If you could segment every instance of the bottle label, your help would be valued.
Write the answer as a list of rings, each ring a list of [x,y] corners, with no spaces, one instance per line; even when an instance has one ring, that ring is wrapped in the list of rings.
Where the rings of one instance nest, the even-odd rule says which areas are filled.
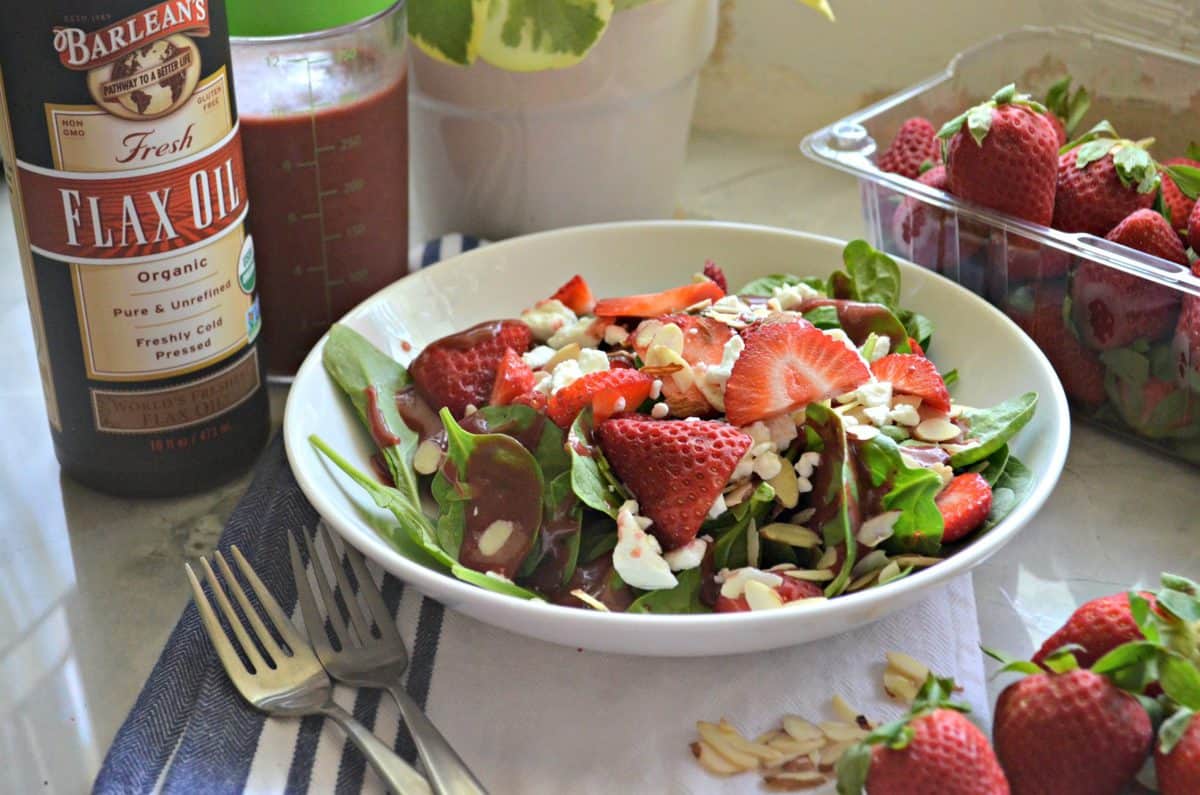
[[[207,0],[171,0],[150,7],[98,30],[54,27],[51,40],[63,67],[81,72],[95,105],[44,104],[54,167],[18,161],[15,167],[31,251],[70,269],[85,366],[89,380],[117,382],[151,381],[191,374],[235,356],[257,337],[261,324],[255,286],[253,244],[243,228],[248,208],[242,150],[225,67],[203,76],[200,51],[190,37],[209,35]],[[152,432],[199,422],[233,408],[259,388],[256,356],[241,356],[236,362],[201,379],[154,390],[91,390],[97,429],[115,433]]]

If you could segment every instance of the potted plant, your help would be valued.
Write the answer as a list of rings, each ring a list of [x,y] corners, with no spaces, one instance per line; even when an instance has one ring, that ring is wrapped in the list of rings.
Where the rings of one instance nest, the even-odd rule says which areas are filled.
[[[700,71],[715,43],[719,0],[441,0],[409,0],[409,31],[412,42],[410,106],[410,152],[415,230],[425,237],[460,231],[495,238],[580,223],[669,216],[674,207]],[[827,0],[801,0],[832,19]]]

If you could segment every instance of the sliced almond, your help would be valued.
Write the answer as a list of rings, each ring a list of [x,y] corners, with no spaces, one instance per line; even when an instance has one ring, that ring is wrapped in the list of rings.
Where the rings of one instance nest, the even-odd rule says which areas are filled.
[[[961,430],[957,425],[942,417],[936,417],[922,421],[916,426],[913,433],[915,437],[921,440],[931,442],[947,442],[959,437]]]
[[[915,699],[919,689],[915,682],[902,674],[890,671],[886,671],[883,676],[883,686],[888,695],[906,703],[912,703]]]
[[[661,378],[675,373],[683,369],[681,364],[670,364],[653,367],[647,366],[642,368],[641,372],[653,378]]]
[[[875,570],[867,573],[853,580],[846,588],[846,592],[855,592],[866,589],[872,585],[877,581],[879,574],[879,570]]]
[[[879,429],[873,425],[869,424],[859,424],[847,428],[847,433],[860,441],[869,441],[879,434]]]
[[[827,777],[819,772],[811,771],[800,771],[794,772],[784,771],[778,773],[774,773],[763,778],[763,784],[769,791],[801,791],[815,788],[827,783]]]
[[[819,727],[825,736],[832,742],[855,742],[865,738],[868,733],[862,729],[855,723],[831,722],[822,722]]]
[[[811,582],[826,582],[831,581],[835,578],[835,574],[831,570],[823,569],[788,569],[781,573],[795,579]]]
[[[746,545],[748,565],[755,567],[759,566],[760,554],[760,541],[759,532],[755,521],[751,519],[747,526],[746,539]]]
[[[822,737],[801,741],[784,734],[783,736],[771,740],[768,745],[781,753],[784,757],[779,764],[801,757],[807,758],[808,754],[818,750],[826,744],[826,740]]]
[[[413,469],[420,475],[430,475],[437,471],[441,464],[443,453],[442,449],[432,440],[427,439],[421,442],[413,456]]]
[[[824,771],[832,770],[845,751],[855,744],[858,741],[846,741],[828,744],[819,752],[818,769]]]
[[[832,699],[832,708],[839,718],[847,723],[855,725],[861,725],[862,713],[858,710],[854,708],[839,694],[835,694]]]
[[[790,760],[788,760],[778,767],[781,771],[793,772],[816,771],[817,767],[817,750]]]
[[[734,737],[746,741],[738,735],[732,735],[722,731],[718,725],[701,721],[697,723],[697,730],[703,742],[707,744],[715,753],[722,757],[739,770],[749,770],[756,769],[759,765],[759,759],[754,755],[743,750],[735,745]]]
[[[837,550],[833,547],[828,547],[821,556],[816,565],[816,569],[831,569],[837,559]]]
[[[569,343],[558,350],[550,360],[541,368],[547,371],[551,371],[559,364],[568,360],[577,359],[581,351],[581,346],[577,343]]]
[[[603,603],[587,592],[581,589],[576,589],[571,591],[571,595],[590,607],[601,612],[611,612],[609,608]]]
[[[906,677],[915,683],[920,684],[925,682],[929,675],[930,671],[929,667],[912,656],[902,652],[890,651],[885,654],[887,660],[888,668],[892,671]]]
[[[868,573],[877,571],[885,566],[888,561],[888,556],[884,550],[874,550],[856,562],[851,571],[852,577],[860,577]]]
[[[754,485],[750,480],[732,488],[725,493],[726,507],[732,507],[743,502],[748,495],[754,490]]]
[[[877,580],[878,584],[882,585],[897,579],[902,575],[902,570],[899,564],[895,561],[890,561],[887,565],[882,568],[879,572]]]
[[[767,481],[775,491],[776,498],[784,508],[790,509],[795,508],[799,500],[799,484],[796,472],[793,466],[786,462],[777,474]]]
[[[690,744],[691,751],[701,766],[711,773],[724,776],[737,774],[753,768],[743,768],[736,765],[715,751],[711,745],[701,740]]]
[[[794,715],[785,715],[782,719],[783,730],[794,739],[800,741],[823,740],[824,734],[816,725],[805,719]]]
[[[776,609],[784,606],[784,602],[775,590],[756,580],[750,580],[745,584],[744,595],[747,603],[752,611]]]
[[[894,561],[905,567],[924,568],[929,567],[941,562],[943,559],[939,558],[914,554],[903,554],[895,557]]]
[[[718,724],[718,729],[727,739],[734,746],[765,762],[773,762],[779,759],[781,755],[775,750],[764,744],[757,744],[747,739],[730,723],[723,717]]]
[[[821,543],[821,536],[812,530],[798,525],[776,522],[764,526],[759,532],[762,536],[771,540],[802,548],[812,548]]]
[[[773,741],[783,738],[790,739],[782,729],[771,729],[754,738],[753,741],[756,744],[772,745]]]

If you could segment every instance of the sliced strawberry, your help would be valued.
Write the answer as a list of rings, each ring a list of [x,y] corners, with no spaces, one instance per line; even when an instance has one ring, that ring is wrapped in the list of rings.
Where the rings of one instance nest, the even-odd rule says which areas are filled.
[[[726,415],[730,423],[741,426],[854,390],[870,379],[870,373],[861,357],[842,343],[808,323],[787,323],[762,326],[749,336],[744,350],[734,365],[725,390]]]
[[[642,321],[630,337],[635,352],[649,365],[645,371],[662,381],[662,398],[667,404],[672,415],[677,417],[702,416],[712,413],[714,407],[695,383],[696,379],[703,378],[707,367],[721,363],[725,346],[734,334],[730,327],[714,319],[702,316],[675,314]],[[683,344],[680,356],[692,369],[687,373],[682,366],[669,372],[657,372],[648,353],[657,334],[670,323],[678,326],[682,334]]]
[[[893,391],[922,398],[923,404],[943,413],[950,410],[950,396],[942,377],[933,363],[922,355],[912,354],[889,354],[872,363],[871,370],[877,379],[891,382]]]
[[[535,390],[531,390],[514,397],[511,403],[514,405],[526,405],[540,412],[545,412],[548,404],[548,399],[545,393]]]
[[[409,370],[418,393],[435,412],[445,405],[457,419],[464,415],[468,405],[484,406],[491,395],[499,365],[504,358],[506,349],[511,349],[519,354],[528,350],[532,338],[529,327],[516,319],[481,323],[466,330],[440,339],[427,346],[411,364]]]
[[[494,405],[507,405],[512,403],[516,397],[531,390],[534,383],[533,371],[517,352],[511,349],[506,349],[503,357],[498,366],[489,404]]]
[[[651,294],[642,294],[623,297],[602,299],[595,304],[595,315],[603,317],[629,317],[650,318],[681,311],[705,300],[716,301],[725,295],[725,291],[714,281],[705,280]]]
[[[727,293],[729,288],[727,279],[722,269],[713,260],[706,260],[703,270],[703,275],[707,277],[719,286],[721,290]]]
[[[803,599],[820,597],[824,595],[822,589],[814,583],[797,579],[782,574],[782,583],[773,589],[781,598],[784,603],[794,602]],[[734,598],[718,595],[714,608],[716,612],[749,612],[751,609],[744,595]]]
[[[592,405],[596,424],[608,417],[622,411],[634,411],[649,395],[654,379],[637,370],[620,368],[586,374],[552,395],[548,401],[547,413],[556,424],[565,429],[569,427],[584,408]]]
[[[942,515],[944,523],[942,542],[949,543],[959,540],[982,525],[990,513],[992,502],[992,491],[986,480],[979,473],[969,473],[956,476],[937,496],[935,501]]]
[[[913,355],[921,356],[925,356],[925,352],[915,338],[909,337],[909,346]]]
[[[616,474],[638,500],[641,512],[653,521],[650,531],[666,550],[676,549],[694,539],[711,506],[724,487],[735,467],[752,442],[749,436],[726,423],[715,421],[655,420],[639,416],[616,417],[597,424],[595,433],[599,446]]]
[[[556,291],[550,298],[558,300],[578,315],[590,314],[595,307],[596,301],[589,286],[582,276],[576,274]]]

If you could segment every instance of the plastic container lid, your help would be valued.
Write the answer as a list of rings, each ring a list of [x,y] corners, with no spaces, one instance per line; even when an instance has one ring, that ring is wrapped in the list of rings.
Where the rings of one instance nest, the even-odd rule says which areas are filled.
[[[336,28],[376,14],[392,6],[397,0],[276,0],[225,0],[230,36],[255,36],[253,37],[291,35]]]
[[[1141,0],[1132,4],[1126,0],[1071,0],[1069,6],[1072,10],[1069,23],[1101,34],[1139,43],[1156,49],[1191,55],[1200,55],[1200,5],[1193,0]]]

